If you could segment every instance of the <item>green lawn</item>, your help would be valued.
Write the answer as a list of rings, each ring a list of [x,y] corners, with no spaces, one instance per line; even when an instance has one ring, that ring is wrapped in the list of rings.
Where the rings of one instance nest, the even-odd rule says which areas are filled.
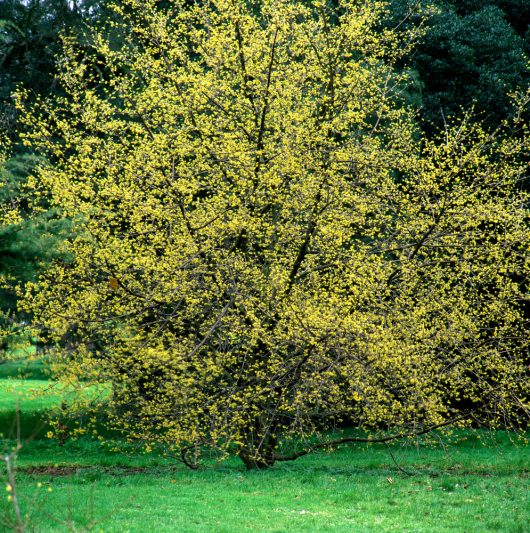
[[[16,351],[11,353],[12,359],[5,361],[0,364],[0,379],[8,378],[43,379],[47,379],[49,374],[49,369],[45,362],[41,360],[32,360],[27,357],[27,353],[34,353],[34,349],[27,348],[25,351],[21,349],[18,350],[18,356]]]
[[[54,383],[46,380],[24,380],[12,379],[0,379],[0,436],[6,437],[15,436],[16,420],[16,408],[18,404],[21,431],[24,438],[42,437],[49,428],[46,423],[48,411],[60,404],[61,398],[54,390]]]
[[[240,531],[421,532],[528,532],[530,520],[530,454],[527,446],[513,446],[507,432],[490,433],[459,433],[450,446],[419,446],[396,444],[392,449],[398,463],[415,474],[408,477],[396,468],[386,448],[380,445],[361,445],[345,447],[331,454],[321,453],[278,465],[267,471],[247,472],[236,459],[194,471],[188,470],[171,459],[151,454],[144,454],[130,446],[118,451],[88,439],[67,443],[62,447],[44,438],[37,438],[25,445],[19,457],[17,477],[23,512],[28,519],[28,531],[50,532],[86,529],[95,519],[94,531],[115,532],[236,532]],[[21,409],[26,420],[31,420],[31,414],[57,403],[58,397],[27,400],[25,395],[37,382],[17,383],[15,387],[23,391]],[[13,416],[13,392],[6,393],[6,386],[13,388],[13,381],[0,384],[0,422]],[[0,498],[0,518],[12,512],[6,497]],[[6,450],[13,442],[5,439],[1,445]]]

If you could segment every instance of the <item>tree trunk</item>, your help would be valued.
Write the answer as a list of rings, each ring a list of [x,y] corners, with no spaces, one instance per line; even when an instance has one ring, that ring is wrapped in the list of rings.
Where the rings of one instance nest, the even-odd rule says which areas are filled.
[[[276,460],[275,451],[277,444],[277,437],[269,435],[261,442],[259,447],[256,447],[250,444],[243,446],[239,449],[238,454],[248,470],[263,470],[273,466]],[[252,443],[252,439],[249,439],[248,443]]]

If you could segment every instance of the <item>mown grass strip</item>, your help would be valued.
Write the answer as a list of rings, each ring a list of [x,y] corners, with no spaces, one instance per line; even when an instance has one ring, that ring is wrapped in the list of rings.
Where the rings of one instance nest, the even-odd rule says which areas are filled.
[[[113,451],[87,439],[58,446],[52,441],[34,441],[21,454],[18,474],[19,490],[24,497],[24,513],[34,514],[32,521],[36,531],[67,531],[59,522],[71,519],[78,529],[100,518],[102,530],[119,532],[180,531],[422,531],[490,531],[525,532],[529,518],[528,495],[530,467],[526,448],[513,446],[503,434],[496,444],[462,443],[446,448],[395,447],[394,452],[400,463],[415,471],[415,476],[405,476],[398,471],[384,448],[375,446],[353,446],[328,454],[320,453],[262,472],[246,472],[236,460],[192,472],[166,458],[150,454],[135,453],[131,447],[124,451]],[[92,516],[88,504],[92,498],[94,502]],[[43,514],[40,510],[49,510],[50,516]]]
[[[18,459],[17,486],[29,530],[40,532],[78,530],[89,527],[108,532],[210,532],[268,531],[273,532],[375,531],[430,532],[526,532],[530,517],[530,454],[523,441],[514,446],[514,435],[507,432],[455,431],[450,443],[433,440],[429,446],[407,441],[392,444],[392,452],[399,465],[415,475],[407,476],[398,470],[385,446],[360,444],[345,446],[331,453],[320,452],[289,463],[279,464],[264,472],[247,472],[235,457],[219,464],[212,463],[194,473],[164,454],[142,453],[138,446],[116,440],[103,443],[89,438],[67,441],[62,447],[54,440],[37,437],[25,444]],[[0,380],[0,424],[11,422],[18,401],[22,425],[34,423],[62,401],[62,396],[49,381]],[[12,512],[6,498],[0,498],[0,519]],[[0,447],[7,451],[13,444],[13,440],[3,440]],[[41,396],[47,389],[53,394]]]

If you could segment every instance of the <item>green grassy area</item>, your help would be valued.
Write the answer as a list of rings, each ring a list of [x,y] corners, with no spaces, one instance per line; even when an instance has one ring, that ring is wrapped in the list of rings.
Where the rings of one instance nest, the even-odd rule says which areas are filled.
[[[47,414],[50,410],[59,405],[62,399],[54,389],[54,383],[46,380],[23,380],[10,378],[12,379],[0,379],[0,434],[4,437],[12,437],[16,434],[17,418],[16,412],[18,407],[19,413],[18,415],[22,438],[36,438],[41,437],[48,431]]]
[[[87,440],[59,447],[54,442],[33,441],[21,453],[18,474],[18,489],[23,498],[23,509],[35,531],[68,531],[63,523],[71,520],[78,530],[96,520],[102,520],[96,530],[121,532],[196,531],[309,531],[396,531],[433,532],[528,531],[530,468],[527,449],[514,447],[503,434],[484,446],[472,437],[448,448],[421,448],[396,446],[393,450],[400,464],[414,472],[414,476],[407,476],[397,470],[385,448],[373,445],[344,448],[332,454],[317,454],[289,464],[281,464],[268,471],[248,472],[235,460],[194,472],[163,458],[131,452],[113,452]],[[9,510],[3,500],[4,513]]]
[[[530,521],[530,454],[527,446],[514,446],[508,433],[458,432],[450,445],[420,446],[400,442],[391,447],[398,465],[414,475],[406,475],[397,468],[386,447],[379,445],[358,445],[341,448],[333,453],[320,453],[302,458],[295,462],[278,464],[268,471],[246,471],[236,458],[192,472],[170,458],[154,454],[145,454],[131,445],[121,445],[119,451],[88,438],[68,442],[62,447],[52,440],[37,438],[26,444],[20,453],[17,474],[17,489],[28,524],[28,530],[41,532],[77,530],[93,526],[97,532],[231,532],[246,531],[295,532],[300,531],[365,532],[527,532]],[[39,382],[0,382],[0,423],[13,416],[13,393],[22,392],[20,403],[23,422],[31,420],[31,413],[41,413],[59,401],[58,397],[28,399],[29,391],[39,387]],[[3,495],[0,499],[0,519],[13,511]],[[14,441],[3,440],[0,447],[8,450]],[[49,383],[41,380],[40,387],[48,387]]]
[[[29,359],[23,351],[19,356],[0,363],[0,379],[11,378],[18,378],[44,380],[49,378],[49,370],[45,361]]]

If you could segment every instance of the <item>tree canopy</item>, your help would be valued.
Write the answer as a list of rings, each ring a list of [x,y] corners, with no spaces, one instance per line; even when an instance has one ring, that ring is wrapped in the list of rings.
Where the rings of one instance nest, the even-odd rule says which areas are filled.
[[[427,130],[442,127],[446,117],[461,116],[473,105],[475,114],[482,122],[494,127],[514,111],[508,94],[528,85],[530,78],[529,57],[530,43],[525,36],[530,24],[530,3],[518,0],[437,0],[430,5],[427,16],[422,16],[416,0],[392,0],[389,4],[390,11],[385,25],[425,25],[425,34],[414,51],[404,64],[416,69],[418,77],[417,83],[422,97],[418,106],[422,117],[423,127]]]
[[[10,214],[3,217],[0,229],[0,311],[10,316],[7,322],[8,329],[20,329],[18,322],[28,323],[30,317],[17,314],[17,297],[13,286],[35,278],[46,263],[58,253],[54,246],[70,223],[66,220],[62,220],[58,209],[46,209],[46,196],[35,197],[26,183],[34,168],[42,159],[24,148],[20,142],[21,122],[15,108],[14,94],[18,86],[24,86],[28,92],[28,104],[39,95],[60,94],[62,89],[55,79],[58,59],[61,55],[61,34],[75,35],[80,45],[86,45],[89,34],[86,24],[93,23],[110,12],[105,10],[107,0],[88,0],[73,2],[65,0],[0,0],[0,146],[5,152],[5,158],[0,163],[0,210]],[[6,347],[12,334],[2,337],[2,346]]]
[[[426,138],[418,131],[413,112],[401,104],[408,77],[395,68],[415,43],[414,26],[376,32],[385,9],[384,2],[266,0],[257,4],[228,0],[191,4],[176,0],[161,12],[155,0],[128,0],[114,7],[127,36],[119,47],[108,42],[105,30],[94,37],[94,53],[80,55],[74,39],[66,39],[60,77],[65,96],[40,100],[33,109],[20,107],[28,128],[26,144],[47,158],[32,182],[74,223],[76,230],[63,244],[63,256],[26,292],[25,305],[58,338],[73,329],[80,346],[64,354],[64,374],[70,379],[90,379],[112,387],[105,400],[111,420],[131,437],[182,448],[184,461],[191,446],[236,451],[248,467],[265,467],[327,444],[314,439],[346,422],[379,435],[381,430],[395,429],[397,435],[415,434],[451,423],[507,423],[528,410],[527,307],[529,259],[528,196],[519,185],[527,170],[523,156],[529,147],[527,129],[519,116],[492,132],[473,121],[449,123],[440,138]],[[281,450],[293,438],[301,447],[291,455]]]

